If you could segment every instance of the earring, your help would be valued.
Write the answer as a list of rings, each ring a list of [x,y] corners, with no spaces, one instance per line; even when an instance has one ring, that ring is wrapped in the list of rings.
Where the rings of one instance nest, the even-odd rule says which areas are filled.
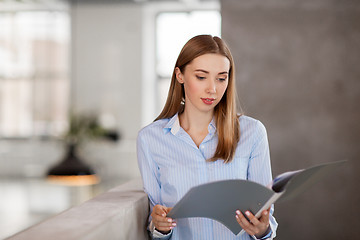
[[[185,99],[183,98],[180,103],[181,105],[185,105]]]

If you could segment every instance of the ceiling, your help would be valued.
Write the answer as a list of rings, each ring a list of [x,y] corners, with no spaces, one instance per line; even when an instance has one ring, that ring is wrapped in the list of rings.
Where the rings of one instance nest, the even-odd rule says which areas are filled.
[[[0,0],[0,12],[11,12],[24,10],[68,10],[70,3],[78,3],[76,4],[83,3],[100,4],[115,3],[131,3],[140,4],[144,3],[167,2],[182,2],[188,4],[194,3],[209,2],[217,2],[220,0]]]

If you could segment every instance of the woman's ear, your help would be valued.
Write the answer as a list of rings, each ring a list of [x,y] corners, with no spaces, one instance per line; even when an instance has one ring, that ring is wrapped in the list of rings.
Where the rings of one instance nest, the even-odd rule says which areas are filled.
[[[183,79],[183,75],[178,67],[176,67],[175,70],[175,74],[177,81],[181,84],[185,83],[184,82]]]

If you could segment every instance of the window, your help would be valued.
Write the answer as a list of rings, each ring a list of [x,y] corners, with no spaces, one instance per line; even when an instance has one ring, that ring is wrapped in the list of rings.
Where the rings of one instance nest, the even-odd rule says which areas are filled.
[[[156,25],[156,70],[158,81],[158,109],[161,110],[164,105],[166,100],[170,82],[173,68],[174,68],[177,57],[184,44],[193,36],[201,34],[209,34],[215,36],[221,36],[221,16],[219,11],[211,10],[212,11],[206,10],[202,11],[198,10],[199,11],[161,13],[157,16]]]
[[[48,135],[58,135],[65,129],[67,121],[69,81],[69,52],[70,22],[68,13],[60,11],[19,11],[15,12],[0,12],[0,137],[26,137]]]

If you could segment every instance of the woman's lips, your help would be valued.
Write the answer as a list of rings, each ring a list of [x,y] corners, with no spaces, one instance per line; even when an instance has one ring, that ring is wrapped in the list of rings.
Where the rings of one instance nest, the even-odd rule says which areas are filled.
[[[201,98],[201,99],[205,104],[210,105],[216,100],[213,98]]]

